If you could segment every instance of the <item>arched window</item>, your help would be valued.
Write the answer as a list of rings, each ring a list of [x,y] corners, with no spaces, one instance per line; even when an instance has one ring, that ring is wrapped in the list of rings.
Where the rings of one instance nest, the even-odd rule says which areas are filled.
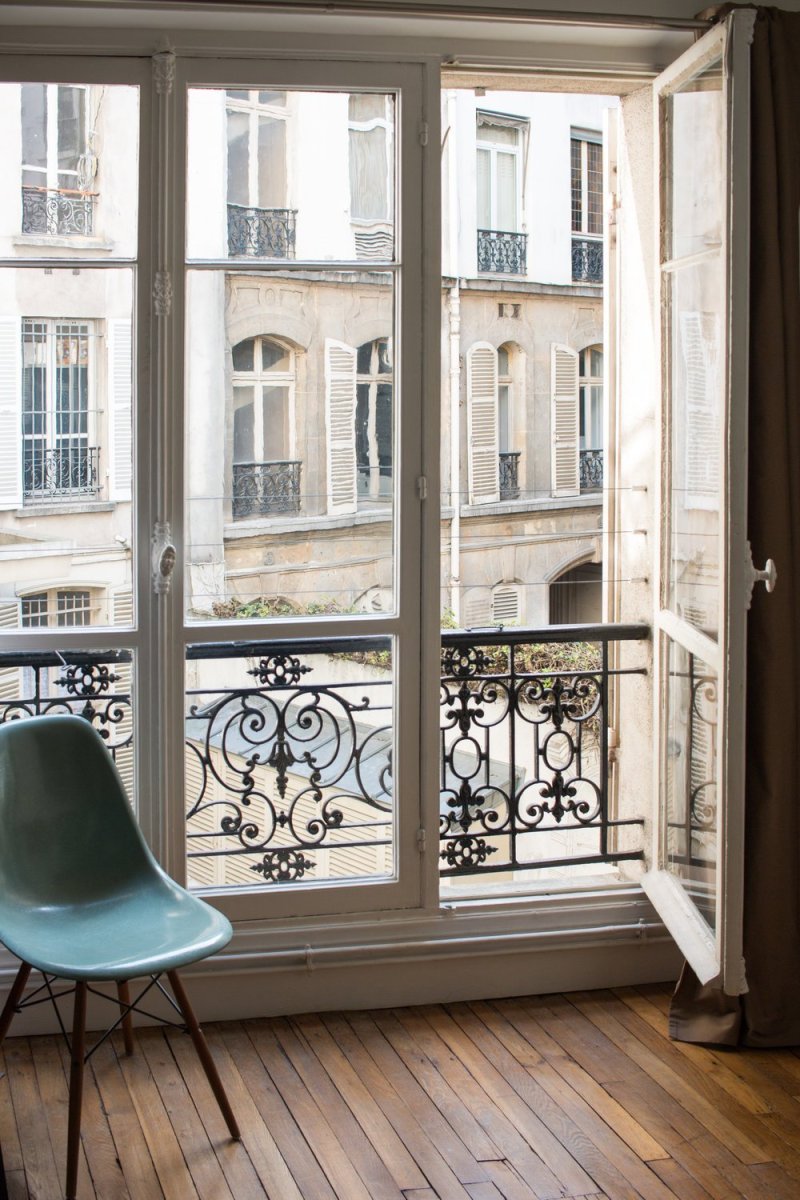
[[[355,435],[358,494],[359,498],[382,499],[391,496],[392,464],[392,351],[390,338],[379,338],[361,345],[357,350],[356,373],[356,402]]]
[[[569,569],[549,584],[549,616],[550,624],[592,624],[602,621],[602,563],[585,562]]]
[[[277,340],[266,336],[257,336],[240,342],[232,348],[233,384],[233,420],[232,443],[233,483],[233,516],[239,518],[255,514],[299,512],[300,492],[300,463],[293,457],[295,440],[294,415],[295,355],[290,349]]]

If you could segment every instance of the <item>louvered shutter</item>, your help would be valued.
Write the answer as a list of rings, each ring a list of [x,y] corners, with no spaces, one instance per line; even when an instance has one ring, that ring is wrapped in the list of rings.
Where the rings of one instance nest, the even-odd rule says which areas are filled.
[[[478,343],[470,349],[467,356],[467,398],[468,476],[470,504],[499,502],[498,393],[498,372],[497,351],[489,343]]]
[[[130,319],[112,319],[107,322],[108,384],[108,405],[110,496],[113,501],[131,500],[132,492],[132,457],[133,441],[132,418],[132,328]]]
[[[22,460],[21,375],[21,335],[19,319],[3,317],[0,321],[0,508],[16,508],[22,504]]]
[[[520,599],[519,590],[516,586],[504,585],[499,585],[492,591],[492,623],[496,625],[508,626],[518,624],[520,619]]]
[[[551,351],[552,439],[552,491],[555,496],[565,496],[578,495],[580,491],[579,464],[579,353],[566,345],[552,344]]]
[[[720,457],[716,371],[710,359],[707,341],[703,333],[701,313],[684,311],[680,316],[680,335],[686,382],[685,504],[687,508],[717,509],[719,505],[719,469]]]
[[[120,742],[127,738],[131,738],[130,744],[118,747],[114,755],[116,765],[130,800],[134,802],[134,790],[135,784],[133,734],[133,673],[132,664],[118,663],[112,669],[117,678],[113,688],[115,694],[131,698],[129,704],[120,705],[121,720],[115,729],[114,740]],[[130,589],[122,589],[112,594],[110,619],[114,626],[131,626],[133,613],[132,596]]]
[[[465,597],[464,610],[464,623],[466,628],[487,628],[491,623],[491,599],[488,589],[474,589]]]
[[[20,686],[19,669],[15,667],[0,668],[0,721],[4,716],[4,702],[15,701],[20,698]],[[19,600],[0,600],[0,630],[15,629],[19,628],[20,623]]]
[[[355,513],[357,501],[357,484],[355,438],[356,389],[356,349],[333,339],[325,339],[326,424],[328,481],[327,490],[327,510],[329,514]]]

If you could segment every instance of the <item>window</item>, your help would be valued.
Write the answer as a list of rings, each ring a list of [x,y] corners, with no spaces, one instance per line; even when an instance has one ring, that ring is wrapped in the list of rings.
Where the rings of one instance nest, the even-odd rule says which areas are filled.
[[[391,251],[392,235],[390,224],[392,215],[391,174],[392,135],[393,123],[390,98],[380,94],[360,93],[348,97],[350,214],[354,229],[356,257],[360,259],[383,258]]]
[[[391,495],[392,465],[392,373],[391,338],[381,338],[358,347],[356,367],[356,382],[357,388],[355,426],[356,456],[358,479],[358,494],[360,499],[377,500]]]
[[[572,277],[574,282],[591,283],[602,283],[603,275],[602,242],[603,224],[603,178],[602,141],[600,135],[595,133],[573,132],[571,144]]]
[[[85,87],[32,83],[21,86],[22,191],[22,233],[59,236],[86,235],[93,233],[93,194],[88,191],[96,166],[96,160],[90,148],[91,132],[88,126],[87,103],[89,89]]]
[[[478,112],[477,118],[476,165],[478,248],[478,270],[497,273],[526,274],[526,235],[520,231],[522,220],[522,152],[523,135],[528,129],[527,122],[498,114]]]
[[[288,208],[287,126],[289,117],[286,92],[265,90],[228,90],[226,94],[228,245],[229,255],[240,256],[290,258],[294,256],[296,212]]]
[[[91,445],[97,414],[90,401],[93,329],[92,323],[29,318],[22,322],[22,450],[23,490],[26,503],[47,501],[63,497],[96,496],[100,489],[98,445]]]
[[[293,458],[295,369],[293,352],[277,340],[261,336],[239,342],[232,351],[233,389],[233,431],[232,436],[233,518],[276,513],[298,513],[300,506],[300,482],[301,462]]]
[[[55,626],[60,627],[91,626],[93,609],[90,590],[74,590],[50,589],[50,590],[25,596],[21,600],[21,623],[23,628],[31,628]]]
[[[513,449],[514,396],[514,383],[512,375],[512,362],[513,350],[507,344],[498,348],[498,421],[499,491],[501,500],[517,499],[520,493],[519,480],[520,452]]]
[[[579,417],[580,491],[590,491],[602,488],[603,476],[603,350],[599,345],[584,349],[579,355],[579,380],[580,398]]]

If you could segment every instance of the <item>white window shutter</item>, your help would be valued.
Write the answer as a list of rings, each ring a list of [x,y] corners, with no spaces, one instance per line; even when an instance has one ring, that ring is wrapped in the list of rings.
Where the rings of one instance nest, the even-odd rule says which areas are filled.
[[[491,599],[488,589],[476,588],[470,591],[465,598],[464,609],[464,626],[469,629],[485,628],[491,625]]]
[[[325,339],[325,385],[328,483],[327,510],[329,514],[355,513],[357,504],[357,482],[355,440],[356,389],[356,349],[333,339]]]
[[[499,584],[492,591],[492,624],[506,626],[519,624],[520,620],[520,595],[519,588],[513,585]]]
[[[127,588],[112,593],[112,603],[111,624],[115,626],[131,626],[133,622],[133,597],[131,589]]]
[[[577,351],[565,345],[553,343],[551,347],[552,446],[552,491],[555,496],[567,496],[578,495],[580,491],[579,460],[579,356]]]
[[[488,343],[476,343],[467,353],[467,420],[469,504],[499,502],[498,377],[497,350]]]
[[[22,503],[22,448],[21,386],[22,382],[21,363],[21,331],[19,318],[1,318],[0,323],[0,508],[18,508]]]
[[[0,702],[17,701],[21,695],[20,686],[20,673],[18,668],[14,667],[0,668]],[[0,631],[11,629],[16,629],[20,627],[20,602],[15,599],[0,599]],[[0,710],[0,720],[4,714]]]
[[[108,461],[110,472],[110,498],[115,501],[131,500],[132,493],[132,459],[133,439],[132,416],[132,327],[130,319],[120,318],[107,321],[108,386],[108,411],[109,447]]]

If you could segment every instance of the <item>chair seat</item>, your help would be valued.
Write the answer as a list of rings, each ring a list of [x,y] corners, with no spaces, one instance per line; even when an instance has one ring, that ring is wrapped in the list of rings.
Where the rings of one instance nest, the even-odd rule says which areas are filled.
[[[82,896],[78,903],[42,906],[16,905],[11,897],[0,897],[0,939],[10,951],[35,968],[65,979],[89,981],[124,980],[173,970],[211,954],[228,944],[233,931],[226,917],[173,882],[157,869],[145,885],[138,879],[134,888],[93,902]]]

